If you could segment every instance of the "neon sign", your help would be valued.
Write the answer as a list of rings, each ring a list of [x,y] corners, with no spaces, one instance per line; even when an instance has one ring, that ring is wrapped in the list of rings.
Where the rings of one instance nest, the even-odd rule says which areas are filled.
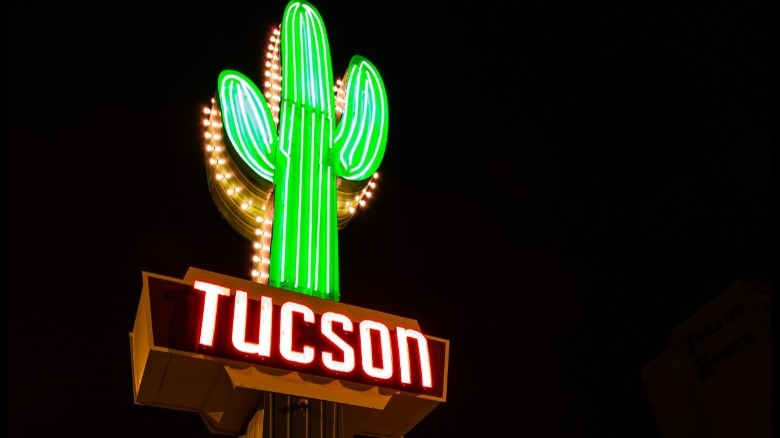
[[[145,279],[148,291],[153,331],[157,346],[248,364],[253,364],[379,387],[435,396],[443,396],[447,342],[423,335],[416,321],[300,294],[251,282],[254,286],[228,284],[209,278],[191,276],[193,282],[189,284],[150,274]]]
[[[281,26],[273,32],[269,43],[263,94],[252,80],[238,71],[226,70],[219,75],[216,94],[204,120],[209,186],[216,205],[231,225],[254,244],[252,277],[254,281],[309,295],[339,301],[339,266],[337,232],[347,224],[375,186],[376,172],[383,158],[388,134],[388,102],[383,80],[375,66],[363,56],[352,56],[344,80],[334,81],[328,39],[324,23],[318,11],[306,1],[291,1],[285,9]]]
[[[426,339],[418,330],[396,326],[394,346],[388,326],[380,321],[365,319],[359,322],[357,331],[353,321],[342,313],[330,311],[316,317],[314,311],[304,304],[291,301],[283,302],[275,313],[273,297],[263,295],[260,299],[259,324],[249,328],[257,333],[259,342],[247,342],[247,325],[249,302],[246,291],[236,290],[233,303],[232,347],[242,353],[247,353],[247,358],[271,359],[272,331],[277,330],[279,341],[275,349],[285,361],[300,365],[313,365],[315,358],[315,343],[301,342],[302,335],[297,331],[309,329],[318,320],[318,334],[333,345],[323,350],[319,359],[323,368],[334,372],[351,373],[356,368],[355,354],[357,348],[360,352],[362,372],[369,377],[382,381],[389,381],[393,376],[393,346],[399,352],[397,356],[401,384],[411,385],[410,341],[413,341],[418,353],[417,362],[420,367],[422,388],[432,388],[430,357]],[[203,347],[213,347],[218,311],[219,296],[232,296],[229,288],[202,281],[195,281],[194,289],[205,293],[204,306],[202,314],[199,345]],[[359,344],[352,346],[339,333],[351,334],[358,331]],[[274,313],[278,314],[279,326],[274,326]],[[379,364],[374,363],[375,355],[379,357]],[[292,347],[294,342],[302,344],[296,348]],[[323,344],[320,339],[316,344]]]
[[[388,102],[383,80],[376,67],[363,56],[352,56],[343,79],[334,80],[328,38],[322,18],[309,2],[293,0],[285,8],[281,25],[271,32],[262,91],[250,78],[235,70],[224,70],[217,79],[216,92],[210,106],[202,109],[209,190],[217,207],[227,222],[253,245],[251,281],[191,268],[182,280],[144,272],[144,284],[130,341],[135,403],[163,407],[198,411],[213,432],[238,436],[247,432],[249,418],[259,414],[267,394],[285,394],[337,404],[342,430],[373,436],[394,436],[405,433],[441,402],[446,401],[449,341],[424,334],[415,320],[340,303],[338,243],[337,235],[372,196],[388,137]]]

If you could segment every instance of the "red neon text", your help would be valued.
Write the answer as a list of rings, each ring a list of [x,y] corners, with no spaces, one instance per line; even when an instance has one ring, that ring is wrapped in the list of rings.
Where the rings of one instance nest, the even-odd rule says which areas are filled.
[[[303,304],[288,301],[281,304],[278,326],[279,337],[278,352],[287,361],[303,365],[310,364],[318,358],[324,368],[335,372],[350,373],[356,369],[356,346],[351,345],[337,332],[352,333],[357,329],[361,370],[368,376],[381,380],[393,379],[393,337],[387,325],[379,321],[365,319],[356,324],[346,315],[336,312],[324,312],[319,319],[319,332],[340,351],[340,359],[336,359],[332,351],[321,351],[317,357],[317,346],[307,344],[294,348],[296,322],[315,323],[316,315],[312,309]],[[267,358],[272,354],[272,330],[274,322],[273,299],[267,296],[260,296],[260,314],[258,327],[258,342],[250,342],[246,340],[249,300],[247,292],[236,289],[234,297],[232,344],[237,351]],[[410,342],[414,340],[419,358],[421,385],[426,388],[432,388],[431,364],[427,341],[424,335],[417,330],[396,326],[395,333],[401,384],[411,384],[412,376]],[[199,341],[201,345],[212,347],[217,322],[219,296],[231,296],[231,289],[202,281],[194,281],[194,288],[205,293]],[[380,358],[379,363],[375,363],[374,357]]]

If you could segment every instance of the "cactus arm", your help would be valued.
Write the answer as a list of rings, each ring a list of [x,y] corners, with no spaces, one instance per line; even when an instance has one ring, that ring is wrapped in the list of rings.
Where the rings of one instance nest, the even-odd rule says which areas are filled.
[[[218,82],[218,92],[224,129],[234,150],[251,170],[264,179],[273,182],[275,153],[277,146],[277,140],[275,126],[270,108],[262,95],[253,82],[242,74],[231,70],[225,70],[220,74]]]
[[[207,173],[209,190],[220,212],[230,225],[247,239],[254,240],[258,238],[257,230],[262,227],[265,221],[272,218],[271,211],[267,211],[273,188],[273,183],[257,176],[241,158],[226,138],[219,99],[214,98],[211,108],[204,108],[205,119],[203,119],[206,155]]]
[[[334,165],[337,176],[350,180],[364,180],[372,176],[380,164],[384,155],[388,132],[388,108],[387,97],[383,81],[378,71],[371,62],[361,56],[355,56],[351,59],[347,72],[344,110],[336,130],[334,141]]]

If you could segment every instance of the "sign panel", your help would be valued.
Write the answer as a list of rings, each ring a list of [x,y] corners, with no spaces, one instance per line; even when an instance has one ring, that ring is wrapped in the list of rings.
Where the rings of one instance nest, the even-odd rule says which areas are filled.
[[[447,342],[423,335],[415,321],[340,303],[310,297],[263,285],[249,284],[236,288],[207,279],[196,280],[190,285],[151,275],[147,279],[150,295],[153,335],[157,346],[275,368],[439,397],[444,395],[444,367]]]
[[[242,433],[249,415],[256,409],[262,392],[289,394],[369,409],[377,425],[395,423],[403,419],[420,419],[441,402],[446,401],[449,341],[425,334],[415,320],[281,289],[250,281],[190,267],[183,280],[144,272],[144,286],[133,331],[130,335],[135,403],[199,411],[214,432]],[[351,409],[356,418],[366,418],[365,409]]]
[[[767,295],[756,294],[745,282],[735,282],[705,306],[676,327],[673,333],[673,344],[709,424],[716,436],[762,436],[762,431],[772,424],[769,412],[761,407],[771,406],[772,356],[772,344],[771,333],[759,296],[766,302],[771,302],[771,292]]]

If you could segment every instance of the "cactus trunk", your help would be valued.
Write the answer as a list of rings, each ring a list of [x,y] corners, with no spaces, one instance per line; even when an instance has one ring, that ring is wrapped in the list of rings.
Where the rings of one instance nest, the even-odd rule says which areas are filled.
[[[335,99],[331,90],[333,79],[327,37],[324,25],[315,10],[303,2],[286,9],[282,25],[282,96],[279,132],[280,150],[276,156],[274,181],[275,185],[275,212],[271,254],[270,285],[338,301],[338,260],[336,200],[336,178],[330,157],[334,129]]]

